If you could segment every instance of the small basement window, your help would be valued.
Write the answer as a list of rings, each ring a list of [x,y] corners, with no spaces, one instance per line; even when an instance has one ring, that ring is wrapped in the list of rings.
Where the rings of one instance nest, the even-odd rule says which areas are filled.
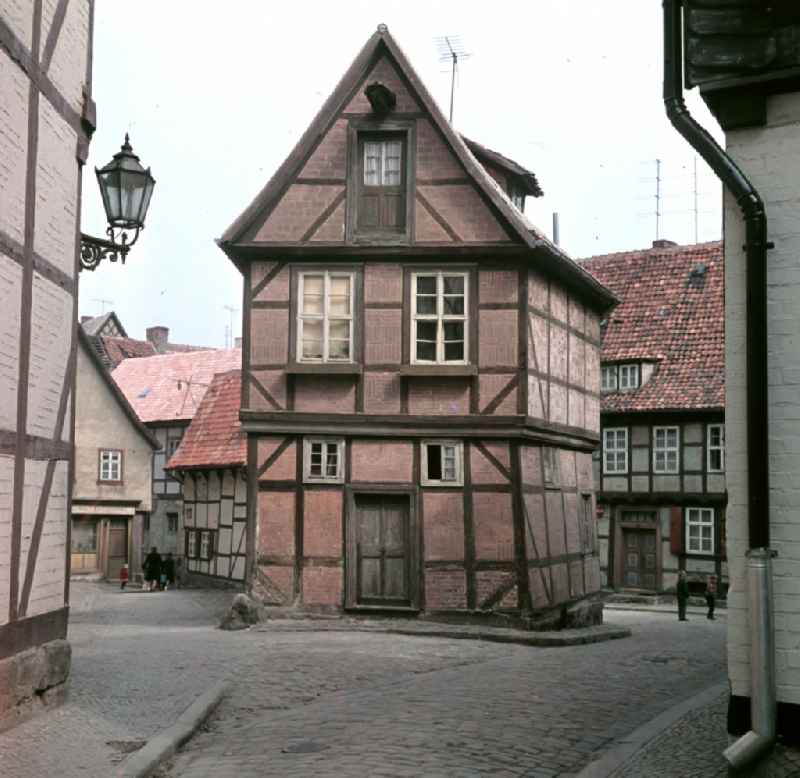
[[[455,441],[433,441],[422,443],[422,466],[421,481],[423,485],[434,486],[455,486],[463,484],[463,443]]]

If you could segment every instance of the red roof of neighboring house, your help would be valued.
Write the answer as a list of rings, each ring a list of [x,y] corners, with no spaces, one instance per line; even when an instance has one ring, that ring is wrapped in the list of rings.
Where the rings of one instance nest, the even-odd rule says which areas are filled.
[[[215,374],[241,369],[241,349],[222,349],[168,354],[123,360],[112,373],[114,379],[143,422],[165,422],[179,420],[189,421],[193,418]]]
[[[191,469],[228,466],[244,466],[247,460],[246,436],[241,430],[239,415],[241,396],[241,371],[236,370],[216,375],[206,393],[178,448],[169,461],[168,469]]]
[[[152,356],[156,355],[156,350],[154,346],[151,342],[128,338],[99,336],[108,361],[113,368],[120,364],[124,360],[130,358],[138,358]]]
[[[637,390],[603,393],[601,410],[619,412],[638,411],[724,409],[724,253],[720,241],[687,246],[670,246],[591,257],[581,263],[622,301],[610,312],[603,329],[602,362],[653,360],[657,364],[652,377]]]

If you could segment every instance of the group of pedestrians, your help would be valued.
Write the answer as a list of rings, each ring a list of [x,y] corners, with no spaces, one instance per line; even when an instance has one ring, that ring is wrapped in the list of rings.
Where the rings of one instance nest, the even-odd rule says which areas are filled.
[[[144,582],[144,591],[163,591],[175,586],[175,561],[171,553],[167,553],[166,557],[162,559],[155,546],[153,546],[143,562]]]
[[[679,621],[687,621],[686,609],[690,593],[686,570],[681,570],[678,577],[678,581],[676,589]],[[706,586],[705,597],[708,610],[707,615],[707,619],[714,620],[715,603],[717,592],[717,579],[716,575],[709,575],[706,582]]]

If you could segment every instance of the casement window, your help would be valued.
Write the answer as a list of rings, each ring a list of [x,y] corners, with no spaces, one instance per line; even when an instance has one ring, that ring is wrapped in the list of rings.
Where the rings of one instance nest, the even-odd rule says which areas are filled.
[[[207,560],[211,558],[213,550],[213,534],[209,531],[199,531],[200,538],[199,549],[199,557],[202,559]]]
[[[177,533],[178,527],[178,514],[170,513],[172,514],[167,514],[167,528],[169,533]]]
[[[468,274],[443,272],[421,273],[412,274],[412,325],[411,340],[412,344],[411,363],[448,364],[466,364],[468,352]]]
[[[703,554],[714,554],[714,508],[687,508],[685,513],[686,519],[686,534],[687,540],[686,549],[688,553]]]
[[[463,484],[463,443],[456,441],[431,441],[422,443],[422,461],[421,484],[428,486],[455,486]]]
[[[305,438],[303,456],[304,454],[303,470],[305,482],[336,483],[342,483],[344,479],[344,441],[340,439],[313,439]]]
[[[720,473],[724,472],[725,466],[725,429],[723,424],[710,424],[707,428],[707,468],[709,473]]]
[[[193,506],[188,506],[188,505],[184,507],[184,521],[185,525],[189,525],[193,524]]]
[[[513,185],[509,186],[509,198],[514,206],[521,212],[524,212],[525,196],[524,192],[520,189]]]
[[[191,559],[196,559],[198,555],[198,546],[197,542],[198,540],[197,533],[193,530],[189,530],[186,534],[187,541],[186,550],[186,556]]]
[[[99,480],[103,482],[119,483],[123,481],[122,462],[123,455],[121,450],[115,450],[101,449],[99,452]]]
[[[352,273],[341,273],[325,271],[300,273],[298,293],[299,303],[297,334],[297,349],[298,361],[323,363],[351,362],[353,351],[353,298],[354,278]]]
[[[627,473],[628,465],[628,432],[627,428],[612,428],[603,430],[603,466],[604,472],[608,474]]]
[[[358,146],[360,162],[359,171],[359,192],[357,210],[357,228],[360,233],[369,232],[404,233],[406,228],[406,133],[390,133],[384,134],[360,133]]]
[[[613,365],[609,366],[603,366],[601,369],[601,391],[606,392],[612,392],[617,390],[618,375],[617,373],[617,365]]]
[[[212,530],[187,530],[186,535],[186,558],[207,561],[212,560],[215,550],[216,532]]]
[[[679,473],[679,427],[653,427],[653,473]]]
[[[637,389],[640,384],[640,377],[639,364],[634,363],[632,364],[625,364],[619,365],[619,390],[624,390]]]

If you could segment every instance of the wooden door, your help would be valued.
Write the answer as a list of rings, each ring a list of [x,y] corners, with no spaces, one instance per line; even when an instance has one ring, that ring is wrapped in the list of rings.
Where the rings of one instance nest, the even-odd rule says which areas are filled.
[[[106,577],[110,580],[115,580],[119,579],[119,574],[123,565],[128,563],[128,523],[126,519],[114,519],[109,522],[108,537],[108,546],[107,569]]]
[[[632,530],[626,529],[623,533],[624,555],[624,587],[655,590],[657,586],[657,569],[656,532],[652,530]]]
[[[411,606],[409,501],[408,497],[393,495],[356,495],[355,503],[356,604],[363,605],[398,607]]]

